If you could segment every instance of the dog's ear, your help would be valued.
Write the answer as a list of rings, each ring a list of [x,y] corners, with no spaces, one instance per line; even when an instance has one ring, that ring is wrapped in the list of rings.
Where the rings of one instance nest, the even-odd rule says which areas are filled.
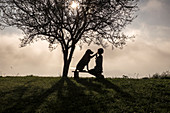
[[[93,54],[94,52],[90,50],[90,54]]]

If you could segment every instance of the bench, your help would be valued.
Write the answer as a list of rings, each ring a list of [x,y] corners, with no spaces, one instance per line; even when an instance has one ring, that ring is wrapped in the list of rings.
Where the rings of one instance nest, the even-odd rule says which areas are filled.
[[[80,72],[83,73],[88,73],[95,76],[97,78],[102,78],[103,80],[104,76],[101,74],[94,74],[87,72],[89,71],[84,70],[80,71],[71,71],[74,72],[74,78],[79,78],[79,74]]]

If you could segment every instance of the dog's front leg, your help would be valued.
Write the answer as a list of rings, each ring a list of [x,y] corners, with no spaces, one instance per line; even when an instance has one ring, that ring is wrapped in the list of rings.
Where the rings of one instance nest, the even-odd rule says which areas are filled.
[[[88,71],[89,71],[88,63],[86,66]]]

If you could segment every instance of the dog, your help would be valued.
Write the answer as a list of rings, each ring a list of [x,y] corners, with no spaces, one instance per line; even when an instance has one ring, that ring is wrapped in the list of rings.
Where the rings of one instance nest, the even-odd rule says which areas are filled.
[[[88,68],[88,64],[90,61],[90,60],[93,56],[90,55],[94,53],[89,49],[85,52],[85,54],[84,55],[78,63],[76,67],[76,72],[78,70],[79,71],[83,71],[84,67],[87,66],[87,70],[90,70]]]

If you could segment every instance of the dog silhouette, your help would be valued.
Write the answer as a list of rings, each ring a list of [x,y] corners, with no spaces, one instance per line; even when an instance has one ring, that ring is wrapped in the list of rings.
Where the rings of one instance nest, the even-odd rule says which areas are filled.
[[[90,70],[88,68],[88,64],[90,60],[93,56],[90,55],[94,53],[89,49],[85,52],[85,54],[84,55],[78,63],[76,67],[76,72],[78,70],[79,71],[83,71],[84,67],[87,66],[87,70]]]

